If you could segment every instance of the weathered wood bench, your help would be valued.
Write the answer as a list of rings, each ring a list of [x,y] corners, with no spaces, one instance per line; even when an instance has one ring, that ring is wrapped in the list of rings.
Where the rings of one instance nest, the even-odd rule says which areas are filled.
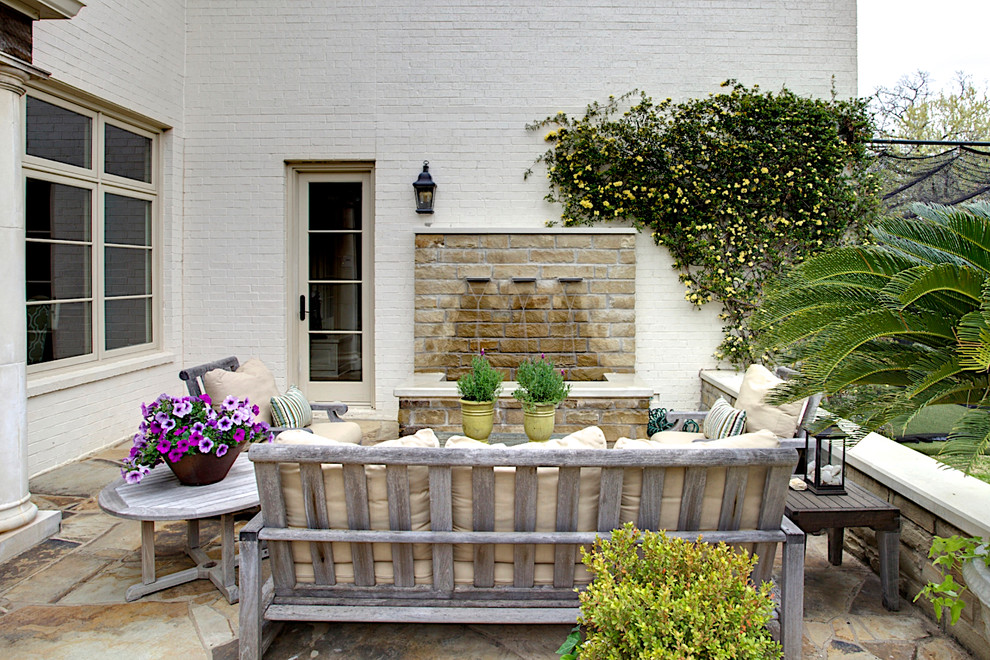
[[[753,546],[760,559],[751,578],[756,583],[770,579],[776,544],[783,543],[779,622],[786,659],[796,660],[801,654],[803,602],[804,534],[784,516],[785,494],[798,455],[794,449],[679,449],[675,450],[473,449],[295,445],[253,445],[248,456],[254,462],[262,511],[240,533],[240,658],[259,658],[275,634],[267,623],[289,620],[324,621],[482,623],[574,623],[579,613],[575,588],[586,582],[579,550],[632,518],[641,529],[659,529],[662,521],[678,521],[670,536]],[[549,482],[555,490],[555,519],[547,532],[545,510],[538,525],[538,510],[554,500],[539,492]],[[262,542],[268,542],[272,576],[262,584]],[[495,502],[504,500],[506,488],[513,494],[512,512],[497,512]],[[428,484],[428,493],[415,493],[415,484]],[[597,510],[587,527],[589,505]],[[303,525],[289,526],[291,518],[305,520]],[[589,475],[596,492],[588,498]],[[464,495],[470,500],[465,522]],[[387,516],[381,498],[387,492]]]

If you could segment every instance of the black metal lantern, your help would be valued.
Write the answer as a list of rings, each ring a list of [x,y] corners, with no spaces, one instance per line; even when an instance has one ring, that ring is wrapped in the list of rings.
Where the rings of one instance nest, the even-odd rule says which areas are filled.
[[[805,434],[805,454],[807,463],[805,473],[805,481],[810,491],[817,495],[846,495],[844,484],[846,465],[846,434],[835,425],[813,436]]]
[[[413,184],[416,197],[416,212],[423,214],[432,214],[436,187],[429,172],[429,162],[424,160],[423,169],[418,178]]]

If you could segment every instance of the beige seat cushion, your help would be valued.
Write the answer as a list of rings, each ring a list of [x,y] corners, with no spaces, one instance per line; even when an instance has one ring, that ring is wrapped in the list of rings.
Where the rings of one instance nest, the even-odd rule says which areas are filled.
[[[452,475],[453,531],[473,531],[473,503],[472,470],[468,468],[453,468]],[[537,531],[556,531],[558,468],[537,468]],[[495,531],[513,531],[515,510],[515,469],[511,467],[495,468]],[[600,482],[600,468],[585,468],[581,470],[579,485],[578,531],[596,531]],[[519,445],[509,448],[514,450],[589,449],[608,449],[604,434],[599,427],[588,427],[563,438]],[[445,447],[450,449],[506,447],[504,445],[491,445],[461,436],[453,436],[446,442]],[[514,560],[513,545],[499,544],[495,548],[495,561],[511,564]],[[466,544],[454,544],[454,561],[470,562],[473,558],[473,546]],[[536,545],[536,563],[552,563],[554,559],[553,545]]]
[[[664,478],[660,514],[660,527],[664,529],[678,529],[680,507],[684,482],[685,468],[667,468],[664,472]],[[707,475],[699,531],[717,529],[725,480],[725,469],[709,469]],[[754,467],[749,470],[743,503],[742,528],[756,528],[766,476],[766,467]],[[754,433],[749,433],[711,441],[691,443],[690,448],[771,448],[779,446],[778,438],[767,429]],[[642,489],[642,469],[627,469],[624,473],[620,522],[638,522],[638,518]],[[614,449],[632,449],[670,451],[684,450],[685,446],[647,440],[635,440],[621,438],[614,444]]]
[[[704,433],[700,432],[670,431],[661,431],[650,436],[650,441],[668,444],[688,444],[697,440],[701,440],[705,439]]]
[[[365,469],[369,502],[370,528],[376,530],[390,530],[387,493],[386,472],[384,465],[367,465]],[[415,531],[430,530],[429,477],[427,467],[409,467],[408,474],[410,495],[411,529]],[[330,528],[348,529],[342,467],[338,464],[324,464],[322,468]],[[298,464],[287,463],[279,465],[286,505],[288,527],[308,528],[303,501],[301,479]],[[335,569],[339,582],[353,581],[351,543],[331,543]],[[279,434],[274,442],[285,444],[311,445],[346,444],[341,441],[300,430],[288,430]],[[413,435],[380,443],[374,447],[440,447],[439,442],[432,429],[425,429]],[[298,581],[313,581],[313,576],[310,543],[293,541],[293,558],[296,565],[296,576]],[[427,544],[414,544],[413,551],[417,584],[432,582],[431,546]],[[391,576],[391,544],[377,543],[372,545],[375,564],[376,579],[385,580],[385,575]],[[387,570],[378,564],[389,564]],[[333,426],[344,425],[336,422]]]
[[[253,358],[244,363],[235,372],[219,369],[208,371],[203,377],[205,392],[212,400],[214,405],[218,405],[226,398],[232,395],[240,399],[246,398],[259,407],[258,420],[271,425],[271,397],[281,394],[277,388],[274,376],[260,360]]]
[[[307,428],[315,434],[340,442],[360,445],[362,442],[362,431],[360,425],[354,422],[343,422],[315,421]]]
[[[777,377],[764,366],[754,363],[747,369],[740,387],[739,395],[735,402],[735,408],[745,410],[747,414],[746,423],[746,431],[768,429],[781,438],[791,438],[795,436],[799,420],[807,401],[806,399],[779,406],[771,406],[764,401],[771,389],[783,381]]]

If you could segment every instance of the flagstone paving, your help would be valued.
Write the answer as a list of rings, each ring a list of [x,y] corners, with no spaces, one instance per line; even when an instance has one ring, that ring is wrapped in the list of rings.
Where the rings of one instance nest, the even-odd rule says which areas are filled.
[[[28,658],[77,659],[235,659],[238,605],[230,605],[208,580],[198,580],[153,594],[127,604],[123,598],[128,586],[141,580],[139,522],[115,518],[102,513],[96,503],[97,492],[118,475],[117,465],[127,448],[119,445],[31,480],[32,497],[40,508],[57,508],[64,512],[61,533],[0,566],[0,656],[5,660]],[[880,605],[880,580],[865,566],[848,555],[840,568],[827,563],[825,536],[807,539],[804,658],[819,660],[964,660],[972,657],[904,599],[900,612],[886,612]],[[441,659],[552,659],[571,626],[426,625],[288,623],[265,656],[266,660],[298,660],[321,658],[428,660]],[[183,551],[185,524],[158,524],[156,538],[157,570],[162,575],[193,566]],[[393,423],[361,422],[367,440],[382,440],[397,432]],[[205,521],[201,530],[208,554],[219,559],[216,521]],[[244,513],[236,525],[242,526],[250,516]]]

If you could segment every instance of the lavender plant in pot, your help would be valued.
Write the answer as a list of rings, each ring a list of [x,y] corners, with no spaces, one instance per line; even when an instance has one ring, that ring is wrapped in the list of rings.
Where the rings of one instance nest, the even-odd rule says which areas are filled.
[[[466,436],[479,441],[487,441],[493,429],[495,403],[503,385],[503,375],[492,367],[482,349],[480,356],[472,357],[472,370],[461,376],[457,382],[461,406],[463,431]]]
[[[526,359],[518,367],[516,377],[518,386],[512,395],[522,403],[525,432],[530,441],[546,441],[552,435],[555,422],[555,412],[557,405],[569,396],[571,385],[564,382],[564,370],[558,370],[552,360],[542,355],[539,360]]]

